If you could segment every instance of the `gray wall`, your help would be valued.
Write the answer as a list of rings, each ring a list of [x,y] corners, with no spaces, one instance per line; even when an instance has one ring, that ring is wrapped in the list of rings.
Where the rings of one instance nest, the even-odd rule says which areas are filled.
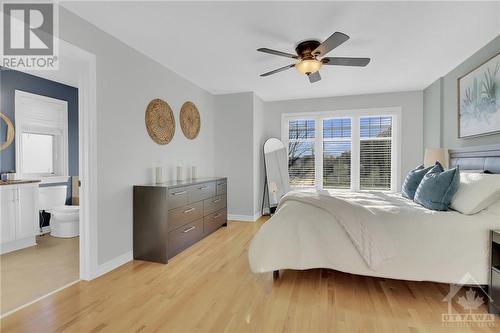
[[[283,113],[296,113],[326,111],[345,110],[351,110],[371,108],[394,107],[402,107],[402,112],[401,131],[402,135],[401,142],[402,146],[401,167],[401,181],[405,178],[407,172],[422,162],[423,158],[423,104],[422,106],[423,99],[422,92],[418,91],[406,92],[352,96],[294,100],[270,102],[265,103],[265,124],[264,131],[265,135],[281,138],[281,118]]]
[[[254,152],[254,172],[253,176],[254,186],[254,209],[253,207],[254,215],[258,215],[261,213],[262,197],[264,186],[264,168],[263,145],[267,138],[264,129],[265,122],[264,115],[264,103],[258,95],[254,94],[253,108],[254,116],[253,142]]]
[[[252,220],[260,214],[261,210],[264,175],[264,167],[262,146],[266,138],[264,128],[264,113],[265,103],[255,94],[251,92],[229,94],[215,96],[216,122],[215,140],[216,152],[216,159],[215,168],[218,174],[228,176],[228,209],[229,217],[247,220]]]
[[[477,67],[487,60],[500,52],[500,35],[493,40],[462,63],[449,73],[432,84],[424,90],[424,114],[425,124],[432,121],[436,116],[436,111],[440,111],[441,124],[439,128],[432,126],[428,126],[424,127],[424,137],[432,138],[432,143],[438,135],[440,138],[440,146],[447,149],[452,148],[500,143],[500,134],[491,135],[474,138],[462,139],[458,139],[457,92],[458,78],[464,75]],[[437,98],[440,98],[440,106],[438,110]]]
[[[60,37],[69,42],[96,55],[97,79],[97,121],[98,213],[98,263],[102,264],[132,250],[132,185],[151,182],[152,164],[158,161],[172,169],[178,164],[188,165],[193,164],[198,166],[200,176],[214,176],[214,103],[213,96],[154,61],[73,14],[60,6]],[[188,100],[192,101],[197,105],[201,115],[201,132],[195,140],[187,140],[178,126],[174,138],[168,145],[160,146],[153,142],[148,135],[144,123],[144,113],[149,100],[160,97],[169,103],[177,121],[181,105]]]
[[[423,140],[424,148],[438,148],[442,146],[441,127],[442,120],[441,107],[442,109],[441,100],[441,92],[442,80],[438,79],[423,92],[423,106],[424,110],[423,117],[423,125],[424,133]]]
[[[253,151],[254,147],[253,138],[253,93],[249,92],[240,93],[215,96],[215,107],[216,111],[215,116],[216,125],[215,138],[215,155],[216,157],[215,168],[218,174],[228,177],[228,213],[231,215],[238,215],[253,216],[254,186],[253,176],[254,162],[254,158]]]

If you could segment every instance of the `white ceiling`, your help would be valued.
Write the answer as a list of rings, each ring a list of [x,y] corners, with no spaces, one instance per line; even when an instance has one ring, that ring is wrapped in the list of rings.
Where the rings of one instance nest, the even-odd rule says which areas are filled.
[[[208,91],[217,94],[233,92],[254,91],[265,100],[274,100],[416,90],[420,90],[447,73],[494,38],[500,34],[500,2],[475,3],[471,2],[317,2],[205,2],[201,3],[143,2],[70,2],[62,5],[95,25]],[[291,59],[255,52],[258,47],[267,47],[292,53],[296,42],[309,38],[324,39],[336,31],[342,31],[352,38],[330,53],[329,56],[371,57],[371,63],[365,68],[326,66],[321,69],[322,81],[311,85],[305,76],[301,76],[293,69],[262,79],[259,74],[291,63]]]

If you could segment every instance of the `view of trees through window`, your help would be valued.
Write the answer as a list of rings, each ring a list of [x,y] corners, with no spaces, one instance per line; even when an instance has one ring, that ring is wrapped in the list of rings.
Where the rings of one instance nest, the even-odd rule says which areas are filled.
[[[371,116],[355,118],[358,135],[353,138],[353,118],[348,117],[336,118],[322,118],[318,131],[316,119],[292,120],[288,121],[289,172],[291,186],[315,186],[315,172],[322,172],[322,182],[321,187],[326,188],[347,189],[352,188],[352,147],[353,141],[357,141],[359,148],[358,156],[359,166],[359,188],[371,190],[389,190],[391,186],[392,150],[392,116]],[[316,147],[318,134],[322,146]],[[322,165],[316,165],[317,160],[322,157]]]
[[[328,188],[340,188],[349,189],[351,185],[351,118],[336,118],[334,119],[327,119],[323,120],[323,187]]]
[[[289,159],[288,163],[289,169],[290,184],[297,186],[313,186],[315,182],[315,156],[314,152],[315,136],[315,120],[296,120],[289,123]]]

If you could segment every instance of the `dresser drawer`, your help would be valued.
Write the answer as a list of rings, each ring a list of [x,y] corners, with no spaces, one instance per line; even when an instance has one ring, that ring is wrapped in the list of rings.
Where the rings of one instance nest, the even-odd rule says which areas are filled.
[[[184,225],[189,222],[199,219],[203,217],[203,202],[198,202],[196,203],[177,208],[169,211],[168,214],[168,230],[170,231],[178,228]]]
[[[493,269],[491,271],[491,287],[490,296],[493,300],[493,304],[494,303],[496,307],[500,309],[500,274],[497,270]]]
[[[169,209],[173,209],[178,207],[183,206],[188,204],[188,188],[175,188],[177,189],[173,189],[169,190],[168,197],[168,205]]]
[[[200,219],[193,222],[187,224],[175,230],[169,232],[168,237],[168,248],[169,258],[174,256],[183,250],[199,240],[203,237],[203,219]]]
[[[204,201],[204,214],[205,216],[212,213],[220,210],[226,207],[226,195],[222,195],[215,197],[205,200]]]
[[[213,232],[219,228],[221,226],[227,222],[227,209],[223,209],[221,210],[211,214],[204,217],[203,222],[204,234],[207,235]]]
[[[220,180],[222,181],[217,181],[216,192],[217,195],[226,194],[227,192],[227,181],[225,180]]]
[[[216,188],[216,184],[215,182],[211,182],[209,183],[204,183],[197,185],[189,187],[188,192],[188,203],[192,203],[207,199],[211,197],[215,196]]]

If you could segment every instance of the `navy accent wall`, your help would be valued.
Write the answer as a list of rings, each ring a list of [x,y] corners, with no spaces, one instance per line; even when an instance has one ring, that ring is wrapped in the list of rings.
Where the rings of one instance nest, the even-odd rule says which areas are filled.
[[[68,122],[69,176],[78,176],[78,160],[79,156],[78,135],[78,89],[70,86],[21,72],[0,67],[0,87],[1,93],[0,104],[1,112],[7,115],[13,123],[15,128],[15,90],[19,90],[58,99],[63,100],[68,102]],[[0,152],[0,172],[15,171],[15,140],[8,148]],[[0,130],[1,141],[4,142],[6,137],[6,125],[2,120]],[[68,181],[68,201],[71,196],[71,181]]]

